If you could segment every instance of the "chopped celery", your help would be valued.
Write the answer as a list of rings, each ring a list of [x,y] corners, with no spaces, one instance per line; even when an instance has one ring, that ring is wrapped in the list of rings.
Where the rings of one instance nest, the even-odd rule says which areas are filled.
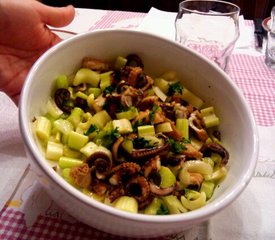
[[[63,156],[73,158],[81,158],[81,153],[78,151],[71,149],[66,145],[63,145]]]
[[[69,86],[69,81],[67,76],[63,74],[61,75],[59,75],[56,79],[56,87],[57,89],[62,88],[68,88]]]
[[[116,59],[114,68],[116,69],[114,70],[119,70],[125,66],[127,62],[127,59],[121,56],[118,56]]]
[[[62,176],[66,181],[72,185],[74,185],[73,179],[71,178],[70,174],[71,168],[64,168],[61,173]]]
[[[70,116],[66,119],[71,122],[75,128],[76,128],[79,123],[80,123],[82,116],[84,112],[81,108],[77,107],[75,107],[71,112]]]
[[[160,188],[161,186],[161,188],[165,188],[173,186],[176,182],[176,178],[175,176],[169,168],[164,166],[161,166],[159,171],[158,172],[161,178]]]
[[[115,129],[117,128],[119,133],[121,134],[125,134],[133,132],[133,129],[131,123],[128,119],[121,119],[117,120],[113,120],[113,128]]]
[[[78,133],[74,131],[71,131],[68,135],[68,146],[73,149],[78,150],[79,150],[84,146],[86,145],[89,139],[89,137]]]
[[[161,123],[157,125],[156,124],[155,130],[156,128],[156,133],[157,133],[164,132],[162,133],[168,132],[172,132],[173,130],[171,126],[171,123],[169,122],[163,122],[165,123]]]
[[[110,72],[107,72],[100,74],[100,88],[102,92],[108,87],[111,85],[111,75],[113,71],[108,71]]]
[[[50,160],[57,161],[58,161],[61,156],[63,156],[63,144],[50,141],[48,141],[46,151],[46,158]]]
[[[158,210],[160,209],[162,204],[162,200],[159,198],[155,197],[149,205],[145,208],[144,213],[144,214],[153,215],[157,215]]]
[[[133,213],[137,213],[138,211],[138,203],[136,199],[132,197],[126,196],[122,196],[117,199],[115,204],[115,208],[125,211]]]
[[[52,98],[48,98],[50,99],[48,100],[46,105],[47,113],[48,114],[53,118],[56,119],[60,117],[63,113],[63,111],[59,108],[58,107],[55,102]]]
[[[41,116],[40,116],[36,118],[35,125],[35,131],[38,138],[45,143],[46,142],[48,141],[51,133],[51,124],[50,120],[45,117]]]
[[[214,109],[214,108],[212,105],[211,107],[205,108],[200,110],[203,120],[204,123],[207,129],[208,128],[213,127],[219,125],[219,119],[216,115]]]
[[[91,85],[93,87],[97,87],[100,81],[100,77],[99,73],[96,72],[92,70],[86,68],[82,68],[78,70],[73,80],[73,85],[76,86],[77,86],[83,83],[87,83]]]
[[[207,200],[211,198],[213,194],[215,187],[215,183],[211,181],[203,181],[201,185],[200,192],[205,192],[206,196],[206,198]]]
[[[150,136],[154,136],[155,134],[155,130],[153,125],[145,125],[143,126],[138,126],[138,135],[139,137]]]
[[[127,152],[131,154],[133,150],[133,141],[129,139],[125,139],[122,144],[123,149]]]
[[[64,157],[60,157],[58,163],[60,167],[60,168],[64,169],[65,168],[70,168],[79,166],[83,164],[83,161],[79,159],[72,158],[66,157],[62,156]]]
[[[167,98],[167,96],[159,87],[155,86],[152,86],[152,88],[157,96],[158,96],[164,103]]]
[[[77,97],[81,98],[85,100],[87,100],[88,96],[84,93],[80,91],[78,91],[75,95],[75,97]]]
[[[101,93],[101,89],[99,88],[89,88],[88,91],[89,94],[93,94],[95,98],[99,96]]]
[[[67,134],[71,131],[73,131],[73,127],[72,123],[65,119],[58,119],[53,122],[54,129],[55,128],[63,134]]]
[[[169,85],[168,81],[164,80],[166,79],[160,78],[155,78],[154,85],[158,87],[164,94],[167,94],[168,93]]]
[[[189,139],[189,123],[188,119],[180,118],[178,119],[176,119],[176,129],[180,132],[184,139]]]
[[[135,118],[138,114],[138,112],[137,108],[133,107],[130,107],[127,111],[116,113],[116,115],[117,119],[121,119],[125,118],[129,120],[131,120]]]
[[[184,100],[196,108],[199,109],[202,107],[203,103],[204,103],[202,99],[201,99],[190,91],[188,89],[184,88],[182,91],[182,99]]]
[[[171,195],[163,197],[162,198],[162,199],[165,205],[168,209],[170,214],[178,214],[182,213],[187,212],[187,210],[178,199],[175,195]]]
[[[103,128],[106,124],[112,120],[112,119],[107,112],[108,111],[103,110],[99,112],[98,112],[93,116],[92,116],[91,120],[91,124],[92,124],[96,125],[99,129],[103,129]]]

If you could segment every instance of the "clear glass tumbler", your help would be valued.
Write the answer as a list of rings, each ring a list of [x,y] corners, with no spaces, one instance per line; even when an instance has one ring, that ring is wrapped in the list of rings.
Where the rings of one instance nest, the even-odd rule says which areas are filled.
[[[240,35],[239,28],[239,18],[240,8],[236,5],[228,2],[208,0],[187,0],[179,3],[179,10],[175,21],[176,35],[176,41],[204,55],[219,65],[222,69],[226,71],[229,59],[236,42]]]

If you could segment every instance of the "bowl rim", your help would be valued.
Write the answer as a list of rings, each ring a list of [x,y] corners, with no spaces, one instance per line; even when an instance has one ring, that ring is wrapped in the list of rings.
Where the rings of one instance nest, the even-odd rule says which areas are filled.
[[[19,125],[21,134],[26,148],[36,163],[46,176],[48,177],[60,188],[82,203],[92,208],[94,208],[107,214],[123,218],[127,220],[152,223],[166,223],[190,221],[197,219],[203,220],[207,219],[232,203],[244,190],[250,181],[256,166],[259,149],[259,141],[258,132],[252,112],[240,90],[219,67],[210,62],[207,58],[183,46],[176,42],[151,33],[130,29],[101,29],[90,32],[87,32],[79,34],[63,41],[54,46],[43,54],[35,63],[32,67],[26,78],[21,94],[19,105]],[[31,84],[33,76],[38,70],[40,64],[58,51],[77,41],[82,38],[91,37],[98,34],[111,34],[114,32],[121,34],[137,34],[160,40],[173,45],[179,48],[182,48],[187,51],[206,62],[223,76],[229,84],[239,96],[248,116],[253,132],[253,146],[250,147],[253,151],[250,165],[232,192],[223,199],[216,202],[212,202],[201,208],[183,214],[165,215],[158,215],[154,216],[142,214],[130,213],[120,210],[90,198],[76,189],[68,183],[57,174],[53,174],[53,171],[51,167],[43,157],[34,140],[29,134],[29,120],[26,115],[23,114],[27,112],[27,106],[26,102],[28,90]]]

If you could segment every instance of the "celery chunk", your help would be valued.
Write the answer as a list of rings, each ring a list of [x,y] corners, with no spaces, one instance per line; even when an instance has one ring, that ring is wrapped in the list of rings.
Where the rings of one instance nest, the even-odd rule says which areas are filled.
[[[108,71],[110,72],[107,72],[100,74],[100,88],[102,92],[108,87],[111,85],[111,75],[113,71]]]
[[[199,109],[202,107],[203,103],[204,103],[202,99],[201,99],[193,93],[187,89],[185,87],[182,91],[182,99],[184,100],[196,108]]]
[[[107,112],[108,111],[103,110],[99,112],[98,112],[93,116],[92,116],[91,120],[91,124],[93,124],[99,128],[99,129],[103,129],[103,128],[106,124],[112,120],[112,119]]]
[[[60,168],[64,169],[65,168],[70,168],[74,167],[79,166],[84,163],[83,162],[83,161],[79,159],[72,158],[66,157],[60,157],[58,163],[60,167]]]
[[[178,119],[176,119],[176,128],[181,134],[184,138],[185,139],[189,139],[189,123],[188,119],[180,118]]]
[[[127,59],[121,56],[118,56],[116,59],[114,68],[116,69],[114,70],[119,70],[125,66],[127,62]]]
[[[73,85],[76,86],[77,86],[83,83],[87,83],[91,85],[93,87],[97,87],[100,81],[100,77],[99,73],[96,72],[86,68],[80,68],[82,69],[78,70],[73,80]]]
[[[165,123],[161,123],[157,125],[156,126],[156,131],[157,133],[164,132],[162,133],[169,132],[173,131],[173,130],[170,122],[163,122]]]
[[[154,85],[158,87],[164,94],[167,94],[168,93],[169,85],[168,81],[164,80],[166,79],[160,78],[156,78],[154,82]]]
[[[176,182],[176,178],[174,174],[172,172],[168,167],[161,166],[161,167],[158,173],[159,173],[160,177],[161,177],[161,181],[160,186],[161,188],[165,188],[173,186]]]
[[[136,199],[132,197],[126,196],[122,196],[117,199],[115,204],[115,208],[125,211],[133,213],[137,213],[138,211],[138,203]]]
[[[121,119],[117,120],[113,120],[113,129],[116,129],[117,128],[119,133],[121,134],[125,134],[133,132],[133,129],[131,123],[128,119]]]
[[[138,135],[139,137],[150,136],[154,136],[155,134],[155,130],[153,125],[145,125],[143,126],[139,126],[138,129]]]
[[[50,160],[58,161],[61,156],[63,156],[63,144],[50,141],[49,140],[47,145],[46,152],[46,158]]]
[[[219,119],[216,115],[214,109],[214,108],[212,105],[211,107],[205,108],[200,110],[203,120],[204,123],[207,129],[208,128],[213,127],[219,125]]]
[[[56,119],[60,117],[63,113],[63,111],[59,108],[58,107],[55,102],[52,98],[50,98],[47,103],[46,106],[47,112],[52,118]]]
[[[155,197],[151,203],[145,208],[144,213],[144,214],[153,215],[157,215],[158,210],[161,208],[162,200],[159,198]]]
[[[68,88],[69,86],[69,81],[67,76],[63,74],[61,75],[59,75],[56,79],[56,87],[57,89],[62,88]]]
[[[206,196],[206,198],[207,200],[211,198],[213,194],[215,187],[215,183],[210,181],[203,181],[201,185],[200,192],[205,192]]]
[[[78,150],[79,150],[85,145],[86,145],[89,139],[89,137],[85,135],[80,134],[74,131],[71,131],[68,136],[68,146],[73,149]]]
[[[42,142],[47,142],[49,139],[51,131],[51,124],[50,120],[45,117],[41,116],[40,116],[36,118],[35,125],[35,130],[36,134],[40,140],[44,141]]]

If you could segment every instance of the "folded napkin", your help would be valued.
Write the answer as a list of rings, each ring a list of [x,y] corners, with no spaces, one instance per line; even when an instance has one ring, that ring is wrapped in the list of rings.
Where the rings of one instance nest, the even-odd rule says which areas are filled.
[[[28,166],[28,162],[27,158],[25,154],[24,148],[19,129],[18,114],[18,108],[10,98],[4,93],[0,91],[0,137],[0,201],[0,208],[1,210],[8,200],[9,200],[18,184],[23,176]]]
[[[177,13],[176,12],[172,12],[162,11],[155,8],[151,8],[147,15],[145,17],[141,24],[139,25],[138,29],[142,31],[153,33],[171,40],[175,40],[175,21]],[[244,18],[243,16],[240,16],[239,20],[240,36],[237,42],[236,43],[235,48],[246,48],[251,46],[251,35],[248,31],[245,25]]]

